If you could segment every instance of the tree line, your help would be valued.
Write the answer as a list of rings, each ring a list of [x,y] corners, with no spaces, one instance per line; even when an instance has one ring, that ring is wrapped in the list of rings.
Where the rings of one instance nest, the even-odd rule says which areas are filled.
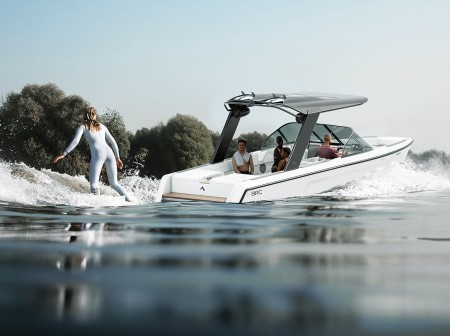
[[[75,150],[57,164],[51,163],[54,157],[62,153],[74,136],[76,128],[81,124],[84,110],[90,105],[81,97],[76,95],[66,96],[64,92],[54,84],[37,85],[31,84],[25,86],[20,93],[11,93],[2,99],[0,107],[0,159],[9,162],[22,162],[37,169],[45,168],[72,175],[82,175],[89,176],[89,166],[90,156],[88,142],[83,139]],[[115,110],[108,110],[99,115],[99,121],[104,123],[116,140],[126,172],[137,173],[141,176],[161,178],[164,174],[204,164],[209,162],[220,136],[218,132],[211,131],[199,120],[193,116],[178,114],[165,122],[149,128],[144,127],[133,133],[127,130],[122,116]],[[410,151],[408,155],[412,161],[420,165],[433,159],[445,166],[450,163],[450,158],[445,152],[432,149],[419,154]],[[229,158],[237,149],[237,138],[247,139],[248,152],[258,150],[268,135],[255,132],[242,134],[233,140],[227,152]]]
[[[75,134],[76,128],[81,124],[85,109],[90,105],[79,95],[66,96],[64,92],[53,83],[43,85],[31,84],[25,86],[20,93],[10,93],[2,100],[0,108],[0,159],[9,162],[22,162],[37,169],[45,168],[72,175],[83,175],[88,176],[90,156],[89,147],[86,140],[82,140],[75,150],[57,164],[51,163],[54,157],[62,153]],[[117,142],[122,160],[125,165],[125,171],[136,172],[141,176],[152,176],[160,178],[165,174],[203,164],[209,163],[220,134],[210,130],[199,120],[193,116],[178,114],[167,121],[150,128],[144,127],[138,130],[134,134],[126,129],[123,118],[117,110],[108,110],[98,116],[99,121],[107,127]],[[239,138],[247,139],[249,152],[259,149],[267,135],[256,132],[240,134]],[[229,158],[237,149],[237,138],[231,142],[227,155]]]

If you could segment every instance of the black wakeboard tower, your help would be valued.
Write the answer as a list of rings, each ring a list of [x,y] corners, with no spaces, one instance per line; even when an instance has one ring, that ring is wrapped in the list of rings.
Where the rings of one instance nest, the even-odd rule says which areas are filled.
[[[225,108],[229,113],[214,153],[211,159],[211,163],[221,162],[225,159],[226,153],[234,135],[241,118],[249,114],[251,107],[269,107],[279,109],[293,116],[296,122],[302,125],[299,130],[297,137],[288,162],[286,166],[285,171],[296,169],[300,166],[301,161],[304,152],[308,146],[309,140],[320,113],[346,108],[363,104],[368,100],[366,97],[361,96],[321,93],[304,92],[288,94],[256,94],[252,92],[249,94],[242,92],[242,94],[234,97],[225,102]]]

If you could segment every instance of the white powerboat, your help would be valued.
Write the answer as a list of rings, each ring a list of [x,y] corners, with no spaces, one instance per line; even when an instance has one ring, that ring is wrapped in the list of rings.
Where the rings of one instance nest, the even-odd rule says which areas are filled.
[[[292,94],[242,94],[232,98],[224,104],[229,114],[212,158],[209,164],[165,175],[161,179],[155,201],[182,201],[187,200],[240,203],[281,199],[292,197],[313,195],[364,177],[378,168],[383,167],[395,162],[403,162],[413,141],[412,139],[403,137],[361,137],[350,127],[316,123],[321,113],[361,105],[367,101],[366,97],[347,95],[303,92]],[[231,158],[226,159],[226,154],[240,120],[250,113],[251,107],[271,107],[292,115],[292,122],[283,125],[273,132],[265,141],[260,150],[251,153],[256,172],[252,175],[234,173]],[[274,159],[273,155],[277,136],[282,136],[285,145],[291,148],[291,154],[284,170],[272,174],[271,169]],[[331,133],[333,140],[332,145],[338,147],[342,152],[349,151],[345,157],[329,160],[316,157],[317,148],[323,143],[324,133]]]

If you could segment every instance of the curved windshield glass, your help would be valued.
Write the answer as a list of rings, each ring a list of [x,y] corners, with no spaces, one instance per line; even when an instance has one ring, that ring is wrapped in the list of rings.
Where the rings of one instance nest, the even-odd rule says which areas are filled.
[[[328,133],[332,135],[332,145],[337,146],[343,146],[346,142],[351,136],[354,132],[350,127],[322,124],[316,124],[312,133],[310,141],[317,143],[323,143],[324,134]]]
[[[310,144],[319,145],[323,143],[323,138],[326,133],[330,133],[332,136],[332,141],[331,145],[339,147],[348,150],[350,156],[351,155],[370,150],[373,148],[350,127],[325,124],[316,124],[310,138]],[[302,124],[296,122],[292,122],[282,126],[274,132],[266,139],[261,148],[262,149],[274,147],[276,146],[276,137],[281,136],[285,145],[296,143],[295,142],[299,131]]]
[[[299,131],[302,124],[296,122],[292,122],[284,125],[270,135],[264,142],[261,148],[263,149],[277,146],[276,140],[277,136],[281,136],[284,144],[294,143],[297,137]]]

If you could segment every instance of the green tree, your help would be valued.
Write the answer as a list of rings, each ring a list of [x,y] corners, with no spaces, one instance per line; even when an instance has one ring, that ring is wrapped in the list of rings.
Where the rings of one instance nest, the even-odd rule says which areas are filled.
[[[256,151],[260,149],[264,141],[265,141],[268,136],[264,133],[262,134],[255,131],[248,133],[244,133],[240,135],[239,139],[245,139],[247,142],[247,151],[250,152]]]
[[[161,159],[158,163],[163,174],[184,169],[203,164],[208,163],[211,157],[213,150],[211,133],[205,125],[195,117],[178,114],[167,122],[166,126],[162,128],[160,135],[160,143],[163,144],[161,148]]]
[[[53,167],[51,163],[54,156],[62,152],[64,143],[74,135],[75,125],[79,124],[81,113],[88,105],[80,96],[72,96],[66,97],[63,91],[53,84],[38,85],[32,84],[24,87],[20,93],[10,93],[0,108],[0,157],[4,160],[12,162],[22,162],[37,169]],[[72,174],[82,174],[85,170],[85,162],[88,155],[87,147],[81,147],[79,153],[73,156],[62,164],[55,166],[56,170]]]
[[[266,140],[267,136],[266,134],[262,133],[262,134],[255,131],[254,132],[246,133],[242,133],[238,138],[234,138],[230,144],[230,145],[227,151],[226,157],[228,158],[232,156],[237,150],[237,144],[239,139],[243,139],[247,141],[247,151],[250,152],[256,151],[260,149],[262,144]]]
[[[88,105],[80,96],[70,96],[62,98],[55,112],[50,114],[51,116],[49,123],[46,127],[48,131],[53,133],[53,137],[49,142],[48,146],[50,155],[46,160],[47,164],[47,168],[63,173],[71,175],[83,175],[88,176],[89,169],[90,153],[89,147],[87,141],[82,140],[75,150],[57,164],[53,164],[52,161],[55,156],[62,153],[73,138],[76,132],[77,127],[81,124],[83,117],[83,113]],[[28,165],[38,168],[42,168],[28,161],[23,161]]]
[[[120,156],[125,159],[128,155],[130,148],[130,140],[131,132],[127,131],[125,125],[123,118],[116,110],[107,109],[107,112],[99,116],[98,120],[107,127],[109,131],[116,141],[119,149]]]
[[[219,141],[220,137],[221,134],[217,131],[211,131],[211,135],[213,148],[217,148],[216,147]]]
[[[164,123],[160,123],[151,129],[145,128],[136,131],[135,135],[130,137],[130,145],[131,143],[130,153],[127,162],[130,167],[139,171],[140,176],[157,176],[159,177],[163,175],[165,171],[162,166],[161,153],[162,144],[160,140],[161,131],[164,127]]]
[[[67,96],[54,84],[39,85],[35,84],[25,85],[20,93],[10,93],[2,103],[0,110],[0,159],[11,162],[22,162],[37,169],[48,168],[72,175],[88,175],[90,152],[87,142],[83,139],[74,151],[64,159],[55,164],[51,163],[55,156],[62,153],[73,138],[77,128],[82,122],[85,109],[88,107],[88,103],[79,96]],[[98,117],[106,125],[117,141],[122,156],[126,157],[129,148],[129,136],[125,128],[122,117],[115,111],[109,111],[103,116]]]

